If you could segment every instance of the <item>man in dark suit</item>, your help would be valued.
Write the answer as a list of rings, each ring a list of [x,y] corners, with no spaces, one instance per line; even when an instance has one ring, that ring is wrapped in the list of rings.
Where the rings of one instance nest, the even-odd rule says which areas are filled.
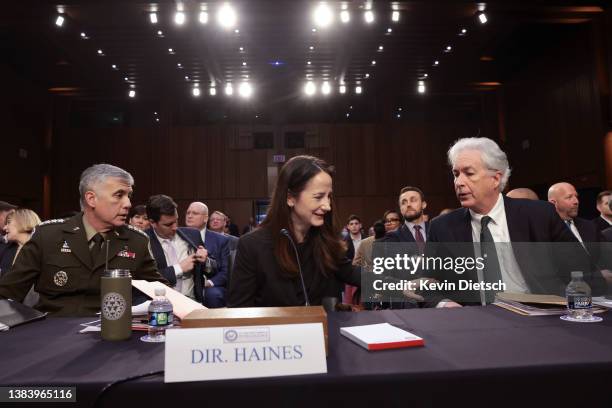
[[[585,275],[595,292],[602,289],[604,285],[602,275],[585,270],[589,264],[585,252],[569,229],[565,226],[551,204],[541,201],[508,198],[501,195],[510,175],[510,168],[506,155],[495,142],[487,138],[467,138],[458,140],[449,150],[448,159],[452,167],[455,191],[462,207],[431,221],[426,256],[450,256],[456,258],[462,255],[478,256],[483,262],[481,266],[460,274],[454,270],[424,270],[424,276],[441,282],[465,280],[474,282],[499,283],[506,291],[528,293],[560,293],[569,280],[569,271],[578,266],[585,271]],[[461,290],[424,291],[427,305],[439,307],[459,307],[460,303],[489,303],[496,290]],[[519,244],[528,242],[549,243],[565,242],[562,249],[557,245]],[[469,245],[450,244],[463,242]]]
[[[362,224],[360,218],[356,215],[353,214],[349,216],[347,224],[348,235],[345,239],[347,246],[347,250],[346,257],[352,261],[354,257],[356,250],[364,237],[361,232]]]
[[[230,250],[228,240],[224,235],[217,233],[206,228],[208,217],[208,208],[203,202],[192,202],[188,208],[185,220],[187,226],[198,230],[202,241],[207,249],[208,253],[216,262],[217,267],[205,282],[205,305],[208,307],[224,307],[226,304],[226,288],[228,287],[230,256]]]
[[[600,216],[593,220],[599,232],[612,227],[612,206],[609,204],[612,204],[612,191],[608,190],[600,192],[597,196],[596,203]]]
[[[557,213],[563,221],[581,243],[600,242],[600,233],[594,223],[583,218],[577,217],[579,208],[579,199],[578,194],[575,188],[571,183],[561,182],[552,185],[548,191],[548,201],[554,205]]]
[[[398,201],[401,212],[405,222],[396,230],[390,232],[385,236],[384,241],[389,242],[411,242],[416,244],[420,252],[423,251],[428,234],[429,226],[429,221],[425,221],[424,213],[423,212],[427,206],[423,191],[417,187],[408,186],[401,189]]]
[[[198,230],[192,228],[178,227],[178,220],[177,205],[170,197],[163,195],[156,195],[149,198],[146,207],[148,217],[152,227],[145,231],[150,238],[151,250],[161,273],[177,291],[204,304],[210,304],[204,291],[206,274],[211,272],[213,267],[212,261],[202,241]],[[213,298],[213,304],[208,307],[220,307],[217,300]]]

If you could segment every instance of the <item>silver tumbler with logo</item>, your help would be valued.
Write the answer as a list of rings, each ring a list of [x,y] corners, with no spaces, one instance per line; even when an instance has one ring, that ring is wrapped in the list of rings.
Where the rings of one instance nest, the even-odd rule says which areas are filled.
[[[131,277],[130,270],[124,269],[114,269],[110,270],[105,270],[101,279],[101,335],[104,340],[109,340],[113,341],[122,340],[126,340],[131,337],[132,317],[131,311],[132,297]]]

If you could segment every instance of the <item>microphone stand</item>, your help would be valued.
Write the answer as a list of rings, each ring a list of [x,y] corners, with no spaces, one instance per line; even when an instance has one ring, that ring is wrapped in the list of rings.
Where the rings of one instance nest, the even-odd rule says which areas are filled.
[[[294,250],[298,267],[299,274],[302,288],[304,293],[305,299],[305,306],[310,306],[309,297],[305,285],[299,255],[294,241],[291,235],[287,229],[284,228],[280,230],[280,233],[288,238]]]

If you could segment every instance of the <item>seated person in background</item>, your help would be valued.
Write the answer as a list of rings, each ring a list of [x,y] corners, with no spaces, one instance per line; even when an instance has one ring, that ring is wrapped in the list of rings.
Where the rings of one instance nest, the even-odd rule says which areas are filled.
[[[5,226],[6,216],[17,208],[16,206],[4,201],[0,201],[0,276],[3,270],[9,269],[12,263],[17,246],[16,244],[7,242],[6,239],[4,227]]]
[[[33,211],[28,209],[18,209],[7,215],[6,224],[4,228],[6,234],[6,238],[9,243],[13,243],[16,247],[14,255],[10,265],[14,264],[16,258],[24,244],[30,239],[35,227],[41,223],[41,221],[37,214]],[[28,306],[33,306],[39,301],[39,295],[31,288],[29,292],[24,299],[23,303]],[[6,272],[10,271],[10,267],[5,271]]]
[[[398,211],[392,210],[387,210],[383,216],[385,231],[388,233],[399,229],[401,224],[403,220]]]
[[[597,196],[596,203],[596,207],[600,215],[596,218],[593,221],[597,227],[597,229],[601,232],[604,230],[612,227],[612,206],[610,205],[612,202],[612,191],[608,190],[600,192]]]
[[[225,214],[220,211],[214,211],[210,216],[208,224],[208,230],[221,234],[228,240],[228,246],[229,252],[228,261],[228,276],[230,279],[233,270],[233,266],[235,261],[235,257],[238,244],[239,238],[226,232],[225,231],[228,225],[228,218]]]
[[[334,218],[333,209],[332,182],[333,168],[321,159],[310,156],[297,156],[292,158],[281,168],[266,218],[258,229],[240,238],[234,272],[229,289],[228,302],[229,307],[270,306],[284,306],[321,305],[324,298],[339,297],[344,282],[360,287],[359,269],[354,270],[350,262],[345,256],[346,251],[340,238],[340,226]],[[299,256],[298,260],[291,239],[295,242]]]
[[[139,229],[139,230],[143,231],[149,228],[150,224],[146,212],[146,205],[138,205],[131,208],[128,214],[128,223],[134,227]]]
[[[130,269],[133,279],[155,280],[168,283],[159,273],[149,250],[149,241],[145,233],[126,225],[127,214],[131,206],[130,199],[134,182],[133,177],[123,169],[107,164],[97,164],[86,169],[81,175],[79,188],[82,212],[72,218],[51,220],[39,224],[29,241],[24,244],[10,272],[0,277],[0,298],[11,298],[21,303],[33,284],[41,297],[35,307],[40,311],[52,313],[58,316],[93,316],[100,311],[100,279],[108,257],[108,268],[113,269]]]
[[[533,200],[539,200],[539,199],[536,193],[532,190],[528,188],[518,188],[511,190],[506,193],[506,196],[512,198],[517,198]]]

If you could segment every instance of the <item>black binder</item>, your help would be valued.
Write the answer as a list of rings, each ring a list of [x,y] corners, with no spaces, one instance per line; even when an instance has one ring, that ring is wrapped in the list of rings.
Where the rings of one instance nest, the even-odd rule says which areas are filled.
[[[10,328],[23,324],[45,318],[47,314],[10,299],[0,299],[0,327],[2,323]]]

